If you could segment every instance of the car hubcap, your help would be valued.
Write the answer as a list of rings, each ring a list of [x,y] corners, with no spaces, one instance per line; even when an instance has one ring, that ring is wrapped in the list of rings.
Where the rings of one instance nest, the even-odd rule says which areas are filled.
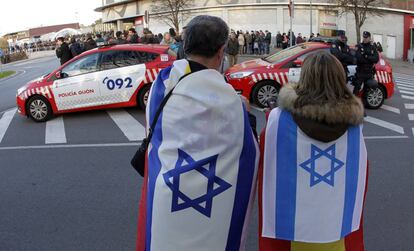
[[[261,87],[258,92],[258,101],[264,106],[265,106],[268,99],[272,98],[276,98],[278,95],[278,91],[276,88],[276,87],[270,85],[266,85],[262,87]]]
[[[45,118],[47,115],[47,107],[46,103],[41,100],[37,99],[38,100],[34,100],[30,105],[29,109],[32,116],[34,118],[37,120],[41,120]]]
[[[368,104],[375,107],[381,104],[382,101],[384,97],[382,91],[378,88],[374,89],[370,89],[368,90],[367,99]]]
[[[146,91],[143,97],[143,102],[146,107],[147,104],[149,95],[149,91],[150,90]]]

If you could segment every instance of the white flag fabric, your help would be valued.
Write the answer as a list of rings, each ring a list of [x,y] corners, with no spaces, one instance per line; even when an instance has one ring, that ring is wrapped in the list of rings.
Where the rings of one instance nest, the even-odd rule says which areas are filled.
[[[171,67],[161,71],[151,89],[147,112],[147,124],[153,120],[159,105],[166,94],[176,85],[172,95],[165,106],[154,130],[148,154],[148,180],[146,210],[146,251],[156,251],[175,250],[179,251],[216,250],[243,250],[248,219],[254,199],[259,151],[240,98],[230,86],[225,83],[221,74],[214,70],[206,69],[192,73],[184,78],[177,84],[179,78],[189,72],[189,63],[185,60],[179,60]]]
[[[346,133],[336,140],[326,143],[315,140],[304,134],[296,124],[288,111],[276,107],[269,116],[265,138],[263,182],[263,203],[262,207],[263,219],[262,236],[272,238],[313,243],[326,243],[340,240],[350,233],[359,229],[363,205],[367,170],[367,154],[362,132],[362,125],[349,127]]]

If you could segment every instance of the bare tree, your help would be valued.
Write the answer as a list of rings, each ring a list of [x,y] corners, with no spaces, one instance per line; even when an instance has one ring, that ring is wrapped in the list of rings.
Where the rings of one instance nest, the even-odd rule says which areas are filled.
[[[161,20],[169,26],[175,28],[176,32],[178,33],[180,29],[180,23],[184,22],[188,18],[190,13],[187,11],[182,11],[192,6],[194,0],[153,0],[151,7],[151,12],[155,14],[154,18]]]
[[[354,15],[356,32],[357,38],[357,42],[361,42],[361,28],[365,22],[368,16],[381,16],[385,13],[383,11],[373,7],[381,7],[385,6],[384,0],[330,0],[330,2],[335,3],[337,7],[339,7],[339,15],[345,14],[350,12]]]

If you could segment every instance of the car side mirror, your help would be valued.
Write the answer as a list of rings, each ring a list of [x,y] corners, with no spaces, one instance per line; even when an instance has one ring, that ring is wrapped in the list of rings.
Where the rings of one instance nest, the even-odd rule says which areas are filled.
[[[294,66],[299,67],[301,67],[303,63],[304,62],[300,59],[297,59],[293,61]]]
[[[55,76],[57,79],[61,79],[62,77],[61,71],[57,71],[55,74]]]

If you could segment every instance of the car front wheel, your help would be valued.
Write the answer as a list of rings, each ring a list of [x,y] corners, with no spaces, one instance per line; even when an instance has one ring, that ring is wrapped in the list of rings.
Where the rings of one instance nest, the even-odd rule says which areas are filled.
[[[255,86],[255,87],[253,91],[253,95],[252,97],[255,104],[260,107],[263,108],[267,106],[267,100],[271,98],[277,98],[280,90],[280,86],[276,83],[272,81],[264,81],[259,83]]]
[[[27,113],[28,115],[33,121],[38,122],[44,122],[50,119],[52,115],[52,110],[51,106],[49,102],[45,97],[41,96],[33,96],[35,97],[31,97],[27,103]]]
[[[385,98],[385,91],[380,87],[377,87],[373,88],[369,88],[366,90],[365,91],[364,97],[364,101],[366,108],[371,109],[377,109],[381,107],[384,102]]]

